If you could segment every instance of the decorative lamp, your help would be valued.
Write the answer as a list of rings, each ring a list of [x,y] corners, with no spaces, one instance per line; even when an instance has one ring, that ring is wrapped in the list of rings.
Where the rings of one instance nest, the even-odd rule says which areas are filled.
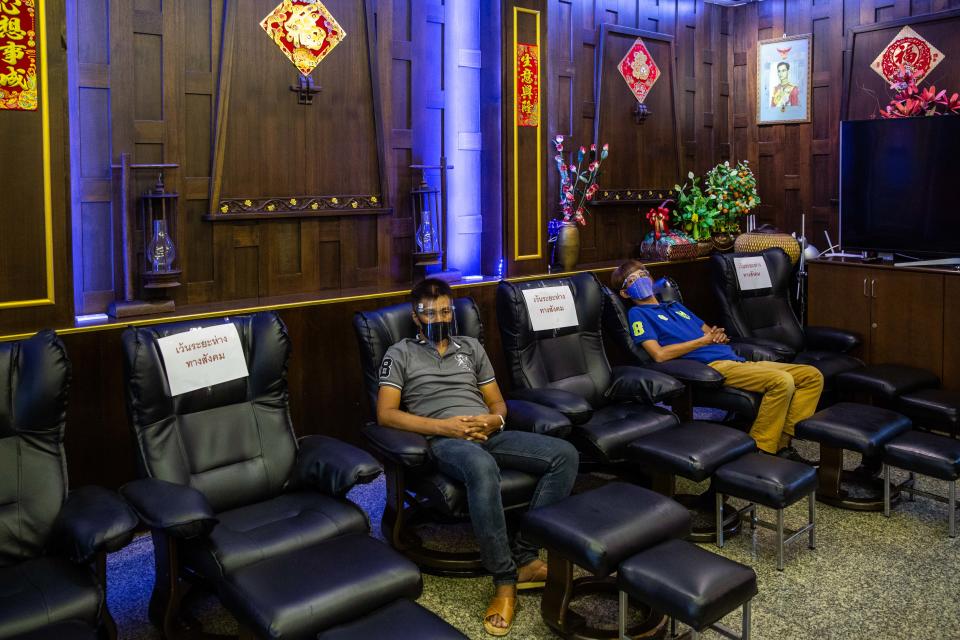
[[[140,211],[144,242],[143,253],[145,261],[141,274],[144,290],[166,290],[180,285],[178,278],[181,271],[172,267],[176,256],[176,248],[172,239],[176,234],[177,193],[167,192],[164,185],[162,172],[160,172],[155,187],[141,195]]]
[[[426,180],[426,167],[416,167],[421,169],[421,179],[418,185],[411,191],[414,219],[415,233],[414,237],[415,245],[412,255],[415,266],[422,267],[441,264],[443,254],[441,245],[442,227],[442,222],[440,214],[440,189],[431,187]]]

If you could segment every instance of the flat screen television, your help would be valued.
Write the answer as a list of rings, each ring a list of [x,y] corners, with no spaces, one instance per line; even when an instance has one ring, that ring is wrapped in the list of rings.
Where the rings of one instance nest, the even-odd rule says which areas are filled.
[[[927,257],[960,255],[960,116],[936,116],[885,120],[843,121],[840,132],[840,243],[843,250],[863,250],[889,252]]]

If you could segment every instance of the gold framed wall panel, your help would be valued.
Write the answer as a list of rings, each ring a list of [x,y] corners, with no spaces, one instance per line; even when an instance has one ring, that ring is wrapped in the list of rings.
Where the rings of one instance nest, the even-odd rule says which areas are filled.
[[[542,196],[543,184],[543,120],[542,116],[544,97],[543,46],[541,34],[541,11],[517,6],[512,6],[512,55],[511,59],[512,77],[512,105],[511,116],[513,135],[513,261],[533,260],[542,258],[543,210]],[[537,67],[539,71],[539,99],[537,103],[536,143],[536,209],[537,249],[536,253],[520,254],[520,145],[519,138],[520,128],[517,123],[516,107],[518,103],[517,87],[518,73],[517,65],[518,33],[518,23],[520,14],[532,15],[535,22],[535,42],[538,53]]]
[[[50,100],[48,74],[46,0],[37,0],[36,11],[39,36],[38,43],[40,63],[40,93],[42,161],[43,214],[44,233],[43,238],[44,247],[45,281],[46,295],[42,298],[8,301],[0,301],[0,309],[11,309],[51,305],[55,305],[52,199],[51,159],[50,146]]]

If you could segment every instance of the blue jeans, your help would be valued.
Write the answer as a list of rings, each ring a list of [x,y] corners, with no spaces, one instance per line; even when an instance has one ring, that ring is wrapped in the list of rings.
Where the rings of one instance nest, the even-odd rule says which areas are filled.
[[[522,539],[518,532],[511,541],[507,529],[501,496],[500,469],[511,469],[541,476],[530,502],[530,509],[552,504],[569,495],[577,474],[579,459],[578,451],[567,441],[554,437],[518,431],[504,431],[491,436],[485,442],[439,437],[430,440],[431,451],[441,472],[463,483],[466,489],[470,516],[485,568],[493,575],[495,586],[517,583],[517,569],[538,558],[538,547]]]

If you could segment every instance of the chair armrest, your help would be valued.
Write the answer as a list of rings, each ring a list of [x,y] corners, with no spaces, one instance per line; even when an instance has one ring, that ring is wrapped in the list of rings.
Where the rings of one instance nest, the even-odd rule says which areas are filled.
[[[101,487],[87,486],[70,492],[53,526],[51,537],[51,546],[77,563],[87,563],[98,553],[115,551],[128,544],[139,521],[136,514],[116,492]]]
[[[761,338],[738,338],[730,339],[730,346],[736,350],[742,345],[762,348],[776,355],[778,361],[792,361],[796,355],[796,351],[790,347],[778,341]]]
[[[513,430],[523,431],[559,437],[566,437],[572,428],[571,422],[565,415],[553,408],[522,400],[506,400],[508,411],[506,421],[506,428]]]
[[[145,478],[129,482],[120,489],[121,494],[133,508],[139,517],[149,528],[163,531],[174,538],[188,539],[205,536],[214,528],[218,521],[211,507],[203,493],[189,486],[152,478]]]
[[[377,478],[383,471],[382,466],[372,455],[361,449],[331,437],[319,435],[312,435],[299,438],[299,451],[293,474],[294,485],[310,487],[330,496],[343,497],[355,484],[366,484]]]
[[[775,350],[769,347],[747,342],[743,342],[731,341],[729,345],[737,355],[751,362],[765,361],[780,362],[784,361],[784,353]]]
[[[806,348],[810,350],[816,350],[846,353],[858,346],[861,342],[860,337],[854,333],[830,327],[818,326],[807,326],[804,331],[806,340]]]
[[[710,388],[722,386],[724,378],[722,374],[701,362],[694,360],[676,358],[662,362],[643,365],[644,368],[659,372],[678,380],[686,385],[698,388]]]
[[[592,416],[593,408],[584,398],[571,392],[550,388],[513,389],[509,394],[511,399],[522,400],[554,409],[568,418],[572,424],[576,425],[586,423]]]
[[[362,430],[362,434],[379,455],[388,460],[403,467],[412,468],[422,466],[430,460],[429,443],[423,435],[415,433],[387,427],[374,423],[370,423]]]
[[[684,384],[678,380],[661,372],[634,366],[619,366],[613,368],[611,372],[611,383],[604,395],[608,400],[621,401],[637,401],[649,404],[654,404],[681,393],[684,389]]]

